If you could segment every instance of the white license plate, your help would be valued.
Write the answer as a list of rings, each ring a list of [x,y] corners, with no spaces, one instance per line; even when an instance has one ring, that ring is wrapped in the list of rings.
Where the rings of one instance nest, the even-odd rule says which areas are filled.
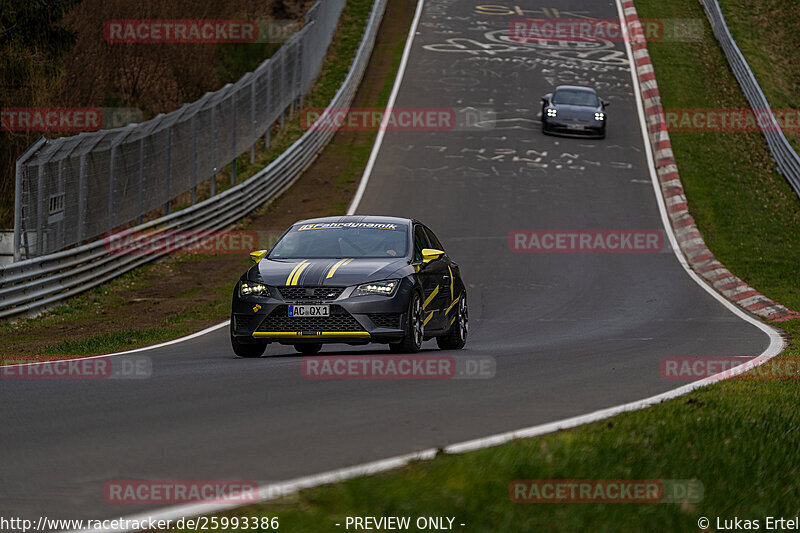
[[[583,125],[575,124],[571,124],[566,127],[569,129],[580,130],[584,130],[585,128],[585,126]]]
[[[288,317],[326,317],[330,316],[329,307],[328,305],[288,305]]]

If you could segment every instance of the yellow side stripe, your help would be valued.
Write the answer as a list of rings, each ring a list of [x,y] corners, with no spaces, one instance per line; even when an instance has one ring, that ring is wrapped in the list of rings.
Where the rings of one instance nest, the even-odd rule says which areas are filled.
[[[450,286],[451,300],[453,300],[454,296],[454,281],[452,272],[451,267],[448,266],[448,268],[450,279]]]
[[[427,324],[433,316],[434,312],[430,312],[423,322],[423,326]]]
[[[255,332],[251,335],[255,338],[320,338],[343,337],[368,337],[371,335],[367,332],[362,331],[340,332],[330,332],[322,331],[309,334],[306,334],[302,332]]]
[[[437,285],[430,295],[427,298],[424,302],[422,306],[424,310],[438,293],[439,291],[439,286]]]
[[[331,268],[326,276],[326,279],[330,279],[334,275],[338,268],[347,264],[354,260],[351,258],[349,259],[343,259],[339,261],[335,264]]]
[[[449,313],[449,312],[453,307],[460,299],[460,296],[453,301],[447,309],[446,308],[445,314]]]
[[[451,319],[450,323],[451,327],[454,322],[456,318],[455,316]]]
[[[304,270],[309,267],[311,263],[307,262],[300,267],[295,274],[293,279],[292,280],[291,285],[297,285],[299,281],[299,279]]]
[[[287,286],[291,285],[291,282],[292,278],[297,270],[304,264],[308,262],[308,260],[303,260],[295,266],[293,270],[292,270],[287,278],[285,285]]]

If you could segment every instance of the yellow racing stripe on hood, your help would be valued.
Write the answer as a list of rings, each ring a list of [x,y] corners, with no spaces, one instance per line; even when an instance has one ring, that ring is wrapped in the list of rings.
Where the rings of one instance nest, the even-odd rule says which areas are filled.
[[[288,286],[292,284],[292,279],[298,269],[300,269],[304,264],[308,263],[308,260],[303,260],[295,266],[293,270],[292,270],[287,278],[285,285]]]
[[[298,284],[301,275],[311,264],[310,262],[306,262],[306,263],[300,266],[294,276],[291,282],[291,285],[294,286]]]
[[[353,258],[349,258],[347,259],[343,259],[339,261],[331,267],[331,268],[326,276],[326,279],[329,279],[333,277],[338,268],[347,264],[352,261],[353,261]]]

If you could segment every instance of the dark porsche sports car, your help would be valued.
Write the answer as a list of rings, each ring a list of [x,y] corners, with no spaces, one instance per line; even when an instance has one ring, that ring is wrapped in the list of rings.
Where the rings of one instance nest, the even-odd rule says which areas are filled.
[[[542,97],[542,112],[541,116],[542,132],[546,134],[556,134],[568,136],[605,138],[606,133],[607,118],[605,109],[610,103],[599,98],[594,89],[587,87],[563,85],[557,87],[553,93],[548,93]]]
[[[299,221],[290,227],[269,250],[256,251],[250,254],[255,263],[241,278],[234,290],[230,331],[233,350],[240,357],[259,357],[270,342],[293,345],[300,353],[316,354],[324,343],[345,343],[349,344],[388,343],[394,353],[413,353],[419,350],[423,341],[435,337],[441,349],[460,349],[465,345],[468,327],[468,315],[466,293],[458,265],[447,256],[441,243],[429,228],[414,219],[367,216],[342,216]]]

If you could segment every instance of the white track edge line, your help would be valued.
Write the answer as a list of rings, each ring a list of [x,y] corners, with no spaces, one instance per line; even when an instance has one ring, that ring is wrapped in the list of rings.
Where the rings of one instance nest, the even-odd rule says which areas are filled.
[[[31,365],[48,364],[65,361],[74,361],[103,358],[125,355],[158,349],[164,347],[188,341],[207,334],[229,325],[230,320],[214,325],[197,332],[182,337],[157,344],[114,353],[90,356],[86,356],[70,358],[66,357],[57,360],[32,362],[28,363],[20,363],[0,366],[0,369],[8,367],[31,366]],[[11,359],[13,357],[3,356],[2,357]],[[27,357],[22,355],[17,357],[22,358]]]
[[[770,337],[770,344],[759,356],[730,370],[645,399],[595,411],[587,414],[449,445],[442,449],[444,453],[463,453],[500,445],[515,439],[536,437],[602,420],[622,413],[643,409],[683,395],[712,383],[742,374],[778,355],[784,349],[784,341],[778,332],[766,324],[752,317],[710,288],[692,271],[679,249],[672,227],[668,220],[655,170],[655,163],[649,142],[641,99],[629,40],[625,38],[625,45],[631,68],[632,81],[639,118],[652,179],[662,220],[676,256],[689,276],[733,313],[765,332]],[[416,460],[433,459],[439,451],[433,448],[371,462],[258,487],[259,502],[269,501],[291,493],[306,489],[400,468]],[[123,518],[128,521],[163,520],[207,514],[243,506],[236,504],[202,503],[168,507],[154,513],[144,513]],[[413,39],[414,32],[421,13],[424,0],[419,1],[409,40]],[[620,0],[615,0],[622,27],[626,27]],[[397,74],[395,88],[399,88],[404,64]],[[102,530],[88,529],[71,533],[98,532]],[[368,176],[366,171],[361,182],[365,189]],[[113,533],[130,533],[131,529],[119,529]],[[373,154],[381,146],[377,138]],[[358,204],[355,199],[350,209],[354,211]],[[217,328],[228,323],[224,323],[209,329]],[[411,49],[407,42],[406,53]]]
[[[366,166],[357,190],[353,199],[347,211],[347,215],[353,215],[358,207],[368,184],[371,174],[383,141],[390,117],[392,111],[400,88],[411,51],[418,24],[424,7],[424,0],[419,0],[416,8],[416,12],[410,28],[399,67],[396,75],[394,84],[387,103],[381,123]]]

